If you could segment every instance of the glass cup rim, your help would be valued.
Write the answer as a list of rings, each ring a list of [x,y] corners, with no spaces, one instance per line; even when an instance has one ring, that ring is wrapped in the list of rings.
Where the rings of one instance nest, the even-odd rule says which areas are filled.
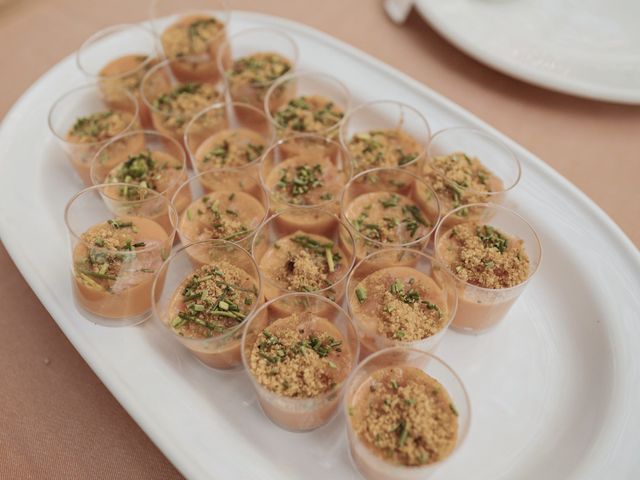
[[[168,141],[176,147],[180,153],[180,158],[177,159],[181,165],[181,171],[186,173],[187,169],[186,164],[186,157],[183,147],[174,138],[155,130],[145,129],[140,129],[126,132],[111,138],[102,146],[100,148],[92,158],[90,168],[90,177],[94,186],[105,182],[97,182],[94,177],[96,161],[103,152],[105,150],[111,145],[128,137],[141,134],[145,136],[149,135],[152,136],[160,137],[161,141]],[[173,184],[161,191],[156,191],[162,195],[175,186]],[[112,168],[115,168],[124,162],[120,162]],[[117,182],[120,183],[127,183],[125,182]]]
[[[373,100],[362,103],[354,107],[345,114],[344,120],[339,129],[339,141],[348,152],[348,142],[346,136],[346,127],[352,116],[370,107],[382,104],[396,105],[401,109],[405,109],[410,111],[417,116],[424,125],[426,129],[426,144],[422,145],[421,153],[410,162],[396,168],[404,168],[412,166],[416,164],[423,159],[427,157],[427,152],[432,136],[431,127],[425,115],[421,113],[418,109],[410,105],[400,101],[389,99],[380,99],[378,100]]]
[[[160,276],[160,271],[166,273],[172,261],[179,256],[184,255],[189,256],[188,249],[192,247],[207,244],[222,247],[233,248],[239,251],[249,259],[257,274],[258,291],[257,298],[258,300],[262,298],[263,284],[262,276],[256,261],[248,251],[235,243],[223,240],[208,239],[187,243],[170,254],[155,273],[151,289],[151,310],[154,316],[166,329],[170,330],[173,335],[178,336],[162,319],[158,307],[159,299],[156,298],[156,289]],[[212,338],[222,340],[234,335],[240,329],[244,330],[247,323],[254,315],[259,308],[263,305],[256,301],[252,306],[250,311],[241,322],[219,335],[213,337],[200,339],[186,339],[195,342],[212,340]],[[209,264],[204,264],[200,266],[193,268],[192,273],[199,268]],[[249,276],[251,273],[245,271]],[[188,276],[182,279],[183,282]]]
[[[248,231],[246,235],[239,237],[235,237],[233,242],[222,239],[216,239],[194,240],[183,234],[179,229],[180,217],[176,223],[176,231],[182,236],[189,240],[190,244],[206,241],[210,241],[227,242],[236,244],[245,240],[256,234],[269,219],[271,218],[269,214],[270,208],[269,196],[261,182],[252,175],[246,172],[246,167],[234,168],[236,167],[225,167],[223,168],[217,168],[206,170],[190,177],[179,185],[170,200],[171,205],[175,207],[178,198],[184,188],[190,187],[191,183],[197,181],[201,182],[201,178],[205,175],[215,173],[225,173],[230,172],[239,174],[252,179],[263,193],[265,197],[265,212],[259,224],[253,229]],[[193,199],[185,209],[185,213],[191,204],[212,192],[202,194],[197,199]]]
[[[260,180],[263,185],[266,192],[270,195],[273,193],[266,183],[266,176],[263,172],[264,166],[269,154],[282,145],[294,140],[303,138],[312,139],[324,142],[328,144],[333,144],[339,148],[345,160],[348,169],[351,170],[350,158],[346,149],[337,141],[324,136],[313,133],[302,133],[285,137],[278,140],[271,144],[265,151],[259,159],[258,168],[258,173]],[[320,203],[311,205],[297,205],[287,201],[281,202],[289,208],[293,208],[302,210],[307,209],[324,208],[336,202],[336,198],[328,200],[325,200]],[[348,184],[352,177],[348,171],[347,181],[341,186],[338,198],[342,198],[342,192]],[[294,157],[288,157],[285,161],[289,159]]]
[[[188,155],[192,163],[194,170],[198,173],[203,173],[212,170],[218,170],[222,168],[214,168],[200,172],[197,166],[196,157],[197,150],[200,146],[193,151],[188,140],[191,128],[195,121],[203,115],[215,109],[224,109],[226,115],[228,109],[238,107],[246,108],[251,110],[255,113],[259,114],[267,120],[263,111],[245,102],[229,101],[224,100],[213,104],[200,111],[190,119],[185,128],[183,136],[183,141]],[[239,167],[221,167],[224,168],[237,168],[241,169],[253,166],[258,165],[264,155],[264,153],[251,162]],[[275,138],[275,132],[272,131],[270,136],[267,140],[267,144],[269,148],[272,146]]]
[[[336,390],[325,392],[317,396],[299,398],[291,397],[287,397],[267,389],[257,382],[246,357],[247,335],[250,325],[259,315],[262,311],[267,311],[272,304],[293,297],[309,297],[316,301],[324,302],[337,311],[342,317],[346,319],[348,324],[352,327],[356,345],[354,354],[352,357],[352,364],[350,372],[341,383],[340,388],[336,391],[342,391],[347,385],[351,375],[359,365],[358,360],[360,353],[359,331],[358,327],[349,314],[342,306],[324,296],[320,295],[316,292],[290,292],[274,298],[261,304],[248,318],[244,327],[241,342],[241,352],[242,362],[254,386],[259,388],[274,396],[292,401],[301,403],[312,400],[323,400],[331,395],[335,394]],[[285,316],[292,315],[298,312],[294,312]],[[279,318],[285,318],[284,315]]]
[[[530,230],[533,235],[538,252],[538,259],[533,270],[530,271],[528,277],[523,281],[513,286],[504,288],[494,289],[472,284],[459,278],[445,265],[446,270],[450,272],[456,279],[459,284],[484,292],[509,292],[522,287],[529,283],[539,269],[542,262],[543,252],[542,243],[538,234],[529,221],[514,210],[505,206],[489,202],[477,203],[464,205],[452,210],[442,217],[436,228],[434,236],[434,256],[438,257],[437,253],[438,241],[441,231],[443,233],[445,221],[451,216],[460,210],[467,208],[494,209],[500,210],[521,222]],[[455,225],[450,227],[454,229]]]
[[[293,37],[281,29],[264,26],[253,27],[233,34],[227,37],[221,45],[219,46],[216,57],[216,63],[218,71],[226,83],[228,80],[226,74],[230,69],[224,67],[222,60],[224,49],[232,46],[232,41],[244,36],[262,32],[263,33],[273,34],[286,40],[292,47],[294,53],[292,59],[290,59],[292,66],[291,71],[294,71],[299,59],[299,48]],[[266,82],[260,85],[266,87],[271,85],[279,79],[279,77],[271,82]],[[256,53],[262,53],[261,51],[257,50]]]
[[[306,69],[294,71],[280,77],[271,84],[265,95],[264,102],[264,110],[268,120],[276,128],[283,128],[275,119],[271,113],[269,106],[271,97],[274,91],[281,85],[293,79],[297,79],[303,77],[322,77],[338,86],[343,92],[346,98],[343,117],[333,125],[326,129],[319,132],[308,132],[315,133],[320,135],[329,133],[340,128],[346,116],[350,109],[351,101],[351,95],[349,90],[345,84],[338,78],[333,75],[316,70]]]
[[[431,165],[434,157],[431,152],[435,142],[443,135],[452,132],[462,132],[484,138],[486,140],[503,151],[510,159],[510,163],[516,166],[517,173],[512,183],[501,190],[488,192],[466,189],[467,193],[489,196],[503,194],[514,189],[520,182],[522,175],[522,166],[520,161],[514,152],[509,148],[505,142],[493,135],[480,129],[466,126],[454,126],[441,129],[434,133],[429,140],[425,150],[426,154],[425,160]],[[451,180],[440,170],[432,166],[434,172],[446,182],[450,184],[458,184]]]
[[[191,14],[209,12],[216,12],[216,13],[226,29],[229,23],[231,14],[229,6],[229,0],[212,0],[218,5],[216,9],[197,8],[187,5],[185,9],[162,14],[158,12],[159,5],[164,0],[153,0],[149,3],[148,14],[151,22],[151,28],[159,41],[163,32],[159,30],[158,22],[168,17],[177,17],[171,24],[166,26],[165,29],[172,25],[179,19]],[[164,55],[164,51],[161,53]]]
[[[151,77],[163,68],[167,68],[171,77],[169,81],[172,90],[173,89],[180,85],[183,85],[191,83],[204,84],[206,83],[214,86],[220,95],[220,100],[208,106],[207,108],[216,104],[226,102],[225,96],[226,90],[223,84],[221,87],[221,82],[217,80],[213,82],[200,81],[190,82],[180,82],[175,76],[171,68],[171,64],[181,60],[179,59],[169,59],[165,58],[159,62],[148,70],[141,81],[139,90],[141,99],[150,111],[159,115],[167,116],[171,116],[172,114],[159,110],[154,106],[154,102],[147,96],[145,87]],[[196,115],[202,112],[199,110]]]
[[[348,205],[345,204],[345,198],[348,190],[358,178],[374,173],[382,171],[395,171],[399,173],[413,177],[414,181],[418,181],[429,190],[436,203],[437,211],[436,218],[432,226],[426,234],[410,242],[400,244],[383,242],[370,238],[358,232],[358,235],[362,236],[366,241],[378,246],[382,249],[394,247],[409,247],[418,244],[427,239],[436,232],[438,226],[441,221],[442,215],[442,209],[439,198],[433,188],[420,177],[404,168],[392,167],[379,167],[360,172],[352,177],[343,189],[340,202],[341,208],[341,217],[344,217],[350,228],[355,228],[345,214]],[[366,192],[370,194],[375,192]]]
[[[290,292],[283,295],[287,295],[291,293],[314,294],[320,294],[329,290],[347,278],[354,266],[356,258],[355,249],[355,240],[348,226],[336,215],[326,210],[316,207],[317,210],[325,215],[333,217],[337,221],[339,226],[345,229],[351,241],[350,245],[352,249],[351,260],[348,268],[345,273],[330,285],[322,289],[316,290],[309,292]],[[278,217],[295,212],[300,212],[300,210],[295,208],[287,208],[270,216],[254,231],[255,235],[252,239],[250,251],[253,256],[256,248],[257,239],[267,226]],[[278,286],[269,278],[264,277],[264,281],[280,291],[282,287]]]
[[[82,237],[83,232],[79,234],[76,230],[71,227],[69,218],[70,210],[75,201],[86,194],[96,191],[102,196],[103,194],[101,190],[108,188],[130,186],[130,184],[122,183],[109,183],[107,184],[98,184],[87,187],[74,194],[68,201],[64,210],[64,219],[68,234],[75,240],[84,245],[110,252],[125,253],[132,253],[128,250],[112,250],[100,247],[96,247],[87,243]],[[166,197],[151,189],[146,189],[152,196],[141,200],[123,201],[123,203],[134,204],[142,204],[152,199],[162,199],[166,204],[169,216],[171,226],[171,230],[168,234],[168,238],[175,236],[177,229],[177,212],[173,206]],[[149,246],[137,249],[133,253],[140,253],[157,250],[159,246]],[[142,217],[150,220],[155,221],[152,218]]]
[[[410,347],[441,333],[447,330],[456,315],[459,301],[457,289],[455,287],[458,281],[456,277],[452,274],[445,264],[434,256],[421,250],[417,250],[405,247],[390,247],[374,251],[367,255],[354,266],[348,275],[345,288],[346,294],[347,308],[351,314],[351,303],[349,299],[350,288],[354,279],[355,274],[359,268],[376,256],[393,252],[404,252],[413,255],[418,255],[432,264],[441,268],[452,284],[446,289],[449,294],[449,287],[454,297],[453,307],[449,313],[449,317],[445,325],[432,335],[418,340],[411,341],[393,340],[395,346],[405,346]],[[370,275],[382,269],[377,268],[368,274],[366,278]],[[359,324],[355,319],[355,315],[351,315],[354,323]]]
[[[110,139],[85,143],[78,143],[70,142],[66,137],[60,134],[54,124],[53,117],[55,110],[59,107],[61,103],[79,92],[94,89],[98,94],[99,90],[99,83],[92,83],[80,85],[68,90],[57,98],[49,109],[47,120],[49,128],[56,138],[66,144],[87,147],[91,147],[102,144],[106,141],[126,133],[135,125],[138,120],[139,112],[139,105],[134,95],[126,89],[120,88],[116,90],[126,95],[133,104],[135,108],[131,120],[123,130]],[[127,113],[131,113],[113,109],[114,112]],[[102,100],[100,95],[97,96]]]
[[[147,28],[143,25],[134,23],[122,23],[106,27],[96,32],[86,39],[81,45],[76,54],[76,65],[84,74],[93,78],[106,79],[112,79],[121,78],[132,74],[142,69],[154,61],[157,57],[156,38],[152,31]],[[81,55],[85,49],[99,41],[111,35],[129,29],[142,31],[148,34],[153,43],[153,55],[148,55],[148,57],[136,67],[125,72],[111,75],[101,75],[97,72],[91,71],[87,69],[81,60]]]
[[[344,385],[345,393],[342,400],[342,408],[346,415],[347,430],[356,442],[362,443],[357,434],[354,431],[348,413],[350,405],[349,404],[348,391],[353,388],[357,374],[376,359],[384,355],[391,353],[404,353],[425,356],[430,361],[434,361],[445,369],[451,377],[460,388],[464,402],[468,412],[468,420],[459,429],[456,443],[454,448],[448,456],[440,461],[425,465],[416,467],[412,467],[394,464],[386,462],[371,452],[363,445],[365,451],[370,459],[373,459],[392,474],[399,474],[409,469],[422,469],[426,470],[436,468],[444,463],[448,460],[457,452],[464,442],[468,434],[473,413],[469,394],[465,385],[458,373],[446,362],[440,357],[432,353],[409,346],[394,346],[385,348],[373,353],[359,363],[352,371],[346,380]],[[438,378],[434,378],[440,382]]]

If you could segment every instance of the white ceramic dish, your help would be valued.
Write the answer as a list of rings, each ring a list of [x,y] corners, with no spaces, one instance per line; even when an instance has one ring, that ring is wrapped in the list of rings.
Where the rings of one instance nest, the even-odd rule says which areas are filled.
[[[449,332],[436,352],[458,372],[469,390],[473,412],[471,431],[461,450],[433,477],[443,479],[570,479],[637,478],[640,471],[640,397],[638,347],[640,343],[640,254],[617,226],[581,192],[534,156],[465,111],[415,81],[346,44],[297,23],[258,14],[237,12],[232,17],[232,31],[265,24],[287,30],[300,44],[302,64],[339,74],[361,101],[388,97],[413,105],[427,116],[434,130],[453,125],[470,125],[495,133],[514,149],[524,166],[523,181],[510,197],[509,205],[517,209],[536,226],[543,242],[545,258],[539,273],[501,327],[479,338]],[[64,90],[84,81],[71,56],[50,70],[25,93],[4,120],[0,134],[0,234],[18,268],[69,339],[113,394],[175,465],[189,478],[244,479],[294,479],[359,478],[348,459],[343,419],[339,417],[320,430],[307,434],[293,434],[277,429],[259,411],[253,390],[245,374],[219,374],[206,369],[151,321],[140,327],[113,329],[92,325],[77,313],[72,302],[65,231],[61,215],[67,199],[82,187],[46,127],[46,114],[53,100]]]
[[[489,66],[526,82],[565,93],[596,99],[629,104],[640,104],[640,30],[637,25],[640,18],[640,2],[633,0],[602,1],[596,0],[386,0],[387,11],[395,21],[404,21],[411,5],[444,37],[457,47]]]

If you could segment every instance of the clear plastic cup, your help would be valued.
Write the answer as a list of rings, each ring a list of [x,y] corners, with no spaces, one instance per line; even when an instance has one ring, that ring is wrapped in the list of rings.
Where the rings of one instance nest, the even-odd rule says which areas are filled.
[[[212,105],[224,102],[223,84],[216,80],[196,82],[181,81],[174,73],[174,65],[177,60],[165,60],[151,68],[144,77],[140,89],[142,100],[150,111],[153,126],[156,130],[183,143],[186,128],[191,119],[204,109]],[[187,98],[180,108],[176,108],[175,98]]]
[[[204,240],[225,240],[239,245],[248,250],[255,233],[269,216],[269,203],[267,194],[257,178],[250,176],[245,169],[219,169],[202,173],[191,178],[180,186],[172,200],[175,206],[183,197],[190,196],[194,201],[182,210],[178,224],[178,235],[183,245]],[[194,247],[187,252],[192,255],[195,262],[202,262],[207,258],[206,253],[200,255],[198,248]]]
[[[344,383],[352,369],[356,366],[359,353],[358,337],[354,325],[346,312],[337,304],[321,296],[309,293],[291,293],[272,300],[261,306],[246,324],[242,339],[242,360],[257,394],[259,403],[266,416],[277,425],[286,430],[298,432],[313,430],[329,422],[336,412],[341,398]],[[319,336],[324,333],[341,342],[339,355],[340,359],[328,355],[330,369],[335,370],[335,383],[329,391],[313,396],[286,396],[266,387],[256,376],[254,368],[255,356],[252,355],[257,343],[267,328],[276,329],[304,329]],[[297,305],[295,313],[290,310],[291,305]]]
[[[393,347],[376,352],[359,364],[350,377],[345,388],[344,409],[347,420],[347,436],[351,459],[358,471],[367,479],[383,480],[428,479],[435,471],[452,457],[463,443],[468,433],[471,417],[471,408],[469,398],[461,379],[445,362],[430,353],[408,347]],[[359,391],[364,388],[369,389],[368,385],[373,374],[389,367],[402,368],[417,368],[439,382],[447,392],[457,413],[458,422],[456,443],[452,452],[443,460],[422,466],[406,466],[392,463],[375,454],[363,441],[354,429],[353,422]]]
[[[127,91],[121,91],[122,98],[128,100],[128,108],[121,110],[112,110],[105,100],[100,89],[97,84],[90,84],[72,89],[63,95],[54,103],[49,112],[48,121],[49,127],[68,157],[72,166],[85,185],[91,185],[90,170],[91,161],[98,150],[114,137],[139,128],[138,111],[138,104],[134,95]],[[132,137],[133,142],[130,148],[135,149],[143,139]],[[90,129],[84,134],[84,125],[90,126],[95,125],[98,129]],[[96,115],[100,116],[100,120],[91,123],[88,118],[97,118]],[[112,118],[113,123],[107,126],[102,122]]]
[[[264,112],[264,100],[269,87],[280,77],[295,70],[299,55],[299,49],[293,38],[286,33],[277,29],[260,27],[242,31],[229,37],[220,47],[220,53],[231,51],[231,64],[223,65],[223,55],[218,54],[218,69],[226,83],[226,87],[233,101],[248,104]],[[268,54],[276,54],[279,61],[283,59],[289,62],[288,68],[282,64],[282,72],[277,77],[275,70],[268,78],[249,78],[244,72],[243,66],[248,59],[266,62],[268,58],[263,57]],[[290,82],[286,87],[276,94],[272,95],[269,106],[269,111],[273,112],[288,102],[295,94],[296,89],[295,82]],[[239,117],[251,120],[251,112],[247,110],[237,113]]]
[[[151,289],[154,277],[163,262],[170,254],[175,234],[177,215],[167,198],[148,189],[138,199],[126,200],[110,196],[110,190],[114,187],[124,187],[125,183],[88,187],[71,198],[65,209],[65,223],[67,228],[71,255],[71,274],[73,297],[79,312],[90,321],[106,326],[125,326],[138,324],[148,319],[151,313]],[[158,217],[168,217],[171,221],[169,228],[156,221]],[[110,247],[110,238],[122,234],[121,238]],[[113,235],[106,233],[105,228],[114,231]]]
[[[227,370],[235,370],[242,367],[241,354],[241,342],[242,332],[248,319],[263,302],[261,277],[255,262],[248,252],[236,245],[229,242],[208,240],[183,246],[164,262],[155,278],[152,291],[153,313],[165,331],[176,341],[180,342],[203,364],[214,369]],[[236,325],[230,326],[219,332],[213,329],[211,337],[180,333],[174,323],[183,306],[181,297],[185,284],[200,267],[221,265],[221,261],[246,273],[246,282],[241,285],[234,285],[240,293],[242,289],[251,291],[246,298],[251,298],[251,303],[240,302],[239,308],[244,316]],[[194,264],[192,260],[195,255],[201,256],[206,252],[207,258],[204,263]]]
[[[318,209],[314,211],[286,210],[270,217],[256,232],[252,242],[251,251],[259,265],[264,279],[264,292],[267,301],[289,292],[301,290],[316,293],[340,304],[344,295],[347,275],[351,270],[355,260],[353,256],[353,239],[347,226],[335,215],[322,209]],[[326,277],[325,282],[311,281],[306,286],[301,283],[279,275],[284,269],[291,267],[296,275],[301,274],[288,256],[290,251],[287,247],[288,242],[301,246],[312,256],[318,255],[321,271]],[[326,231],[321,235],[313,231],[302,229],[291,230],[283,227],[279,219],[283,216],[313,215],[318,219],[318,223],[332,223],[331,232]],[[327,248],[332,254],[332,265],[329,264]],[[277,305],[285,307],[285,303]],[[310,244],[312,248],[304,247]],[[334,258],[339,254],[339,259]],[[314,250],[314,245],[318,250]]]
[[[286,209],[313,211],[314,209],[321,208],[337,215],[340,211],[339,201],[344,187],[351,177],[351,166],[347,152],[336,142],[327,138],[309,134],[291,136],[279,141],[266,151],[260,162],[259,171],[261,181],[269,195],[272,212],[279,213]],[[282,227],[291,230],[300,229],[311,230],[320,234],[333,228],[333,220],[323,223],[312,215],[283,215],[277,218]],[[293,156],[287,156],[291,146],[295,146],[299,153]]]
[[[246,168],[249,175],[258,177],[258,165],[264,153],[274,141],[274,131],[263,112],[248,104],[235,102],[219,103],[207,108],[196,115],[188,124],[185,131],[184,142],[193,166],[198,174],[212,169],[229,168]]]
[[[521,174],[521,165],[514,153],[503,142],[487,132],[465,127],[454,127],[438,131],[432,137],[427,149],[427,161],[424,166],[423,173],[430,184],[434,187],[439,198],[443,215],[460,206],[473,203],[502,203],[507,192],[513,190],[520,180]],[[434,157],[449,156],[455,153],[463,153],[470,159],[477,158],[495,177],[486,180],[488,192],[457,182],[434,164]],[[455,216],[448,216],[448,225],[470,220],[467,209],[458,209],[459,215]]]
[[[357,261],[378,250],[391,247],[402,247],[420,250],[426,247],[440,219],[440,208],[438,199],[432,188],[420,178],[406,169],[390,168],[381,168],[366,171],[354,176],[345,187],[341,202],[341,218],[347,223],[356,243],[356,253]],[[380,212],[376,212],[380,207],[384,207]],[[396,210],[402,207],[402,213]]]
[[[93,185],[105,183],[125,183],[139,185],[144,182],[144,186],[151,188],[171,200],[179,186],[187,180],[188,174],[186,167],[186,155],[180,143],[170,137],[151,130],[128,132],[111,140],[98,151],[91,163],[90,175]],[[179,214],[192,201],[189,192],[185,190],[183,195],[175,201],[174,207]],[[113,193],[127,196],[131,191],[127,187],[122,191]],[[139,142],[139,137],[143,137],[143,142]],[[132,144],[136,144],[136,148],[130,148]],[[140,168],[135,162],[141,163]]]
[[[431,132],[429,124],[425,117],[416,109],[404,103],[388,100],[379,100],[365,103],[351,110],[346,116],[340,128],[340,141],[346,150],[350,153],[354,167],[354,174],[373,168],[390,167],[407,168],[417,174],[424,161],[426,149],[431,136]],[[371,132],[391,132],[393,136],[387,147],[370,138]],[[366,162],[361,150],[371,151],[375,156],[371,162]],[[362,149],[357,147],[362,144],[366,146]]]
[[[230,13],[227,0],[154,0],[150,7],[151,25],[160,42],[165,57],[175,61],[171,63],[171,68],[178,79],[183,82],[214,82],[220,80],[217,63],[220,47],[226,39]],[[221,52],[223,65],[229,64],[229,52]]]
[[[517,213],[503,206],[492,204],[472,204],[461,208],[468,208],[474,221],[480,225],[488,224],[509,235],[522,240],[529,260],[529,274],[526,280],[515,286],[508,288],[491,289],[458,280],[458,308],[456,316],[451,325],[452,329],[465,333],[481,333],[491,329],[503,319],[538,270],[542,257],[542,245],[536,232],[530,224]],[[446,217],[457,215],[457,209],[447,214],[439,224],[435,234],[435,257],[450,269],[443,255],[443,239],[460,221],[451,226]],[[455,275],[455,270],[450,272]]]
[[[139,90],[140,84],[146,72],[157,63],[160,55],[156,38],[151,30],[137,24],[121,24],[108,27],[95,33],[84,42],[76,54],[76,62],[80,70],[93,82],[97,82],[108,106],[116,110],[124,110],[131,109],[129,99],[121,93],[122,89],[128,91],[136,97],[140,110],[139,114],[141,123],[145,128],[150,127],[151,123],[148,109],[141,100]],[[123,52],[122,45],[127,47]],[[134,110],[127,110],[134,114]]]
[[[443,264],[431,256],[415,250],[403,248],[387,248],[373,253],[355,266],[348,278],[346,287],[348,311],[358,328],[361,345],[361,359],[383,348],[395,346],[404,346],[426,351],[432,350],[438,345],[456,314],[457,304],[457,286],[456,281]],[[406,338],[407,333],[399,326],[390,337],[391,331],[380,331],[379,323],[386,307],[382,307],[386,291],[396,292],[396,297],[409,304],[418,303],[428,313],[432,311],[437,318],[433,326],[433,331],[423,338],[410,340]],[[401,281],[402,288],[394,290],[397,280]],[[414,298],[412,290],[418,293],[420,298]],[[383,287],[378,291],[377,286]],[[388,311],[389,316],[393,311]]]
[[[282,77],[272,84],[266,94],[264,101],[264,110],[275,129],[278,137],[283,138],[300,133],[311,133],[337,140],[339,127],[344,122],[344,116],[350,108],[351,98],[349,91],[343,83],[332,75],[313,71],[298,71]],[[330,115],[324,120],[308,127],[297,124],[294,116],[292,121],[285,122],[281,114],[289,105],[302,97],[319,97],[330,102],[335,110],[340,113],[338,116]],[[279,98],[283,91],[290,91],[292,83],[295,87],[296,93],[292,100],[275,111],[271,113],[271,105],[275,102],[274,97]],[[292,145],[290,156],[296,153]]]

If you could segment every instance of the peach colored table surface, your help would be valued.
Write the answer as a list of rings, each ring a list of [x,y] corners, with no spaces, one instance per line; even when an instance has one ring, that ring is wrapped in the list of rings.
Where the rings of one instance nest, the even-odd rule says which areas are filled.
[[[232,8],[261,11],[306,23],[348,42],[412,76],[476,114],[523,145],[581,188],[620,225],[635,244],[640,246],[640,108],[584,100],[542,90],[493,71],[456,50],[436,34],[414,13],[402,28],[388,21],[378,0],[269,0],[235,0]],[[22,278],[5,251],[0,246],[0,330],[4,332],[0,360],[0,478],[155,478],[181,478],[178,473],[109,393],[69,343]],[[111,24],[146,19],[147,1],[115,0],[104,2],[81,0],[12,0],[0,3],[0,67],[1,77],[0,116],[4,115],[26,88],[55,63],[76,49],[89,34]]]

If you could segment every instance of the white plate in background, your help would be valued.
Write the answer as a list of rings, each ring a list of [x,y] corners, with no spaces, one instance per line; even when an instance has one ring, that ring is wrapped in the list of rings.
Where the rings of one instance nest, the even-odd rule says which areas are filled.
[[[561,92],[589,98],[628,104],[640,104],[640,0],[386,0],[387,13],[397,22],[403,22],[412,6],[445,38],[458,48],[480,61],[504,73],[529,83]]]
[[[448,332],[436,352],[459,373],[470,393],[473,410],[470,433],[464,445],[433,478],[442,480],[565,479],[639,478],[640,472],[640,320],[640,254],[625,235],[593,202],[543,162],[466,111],[412,79],[343,42],[301,24],[265,15],[234,11],[230,27],[231,32],[262,25],[283,29],[292,35],[300,46],[302,67],[311,67],[339,75],[360,101],[390,97],[411,104],[426,115],[434,131],[452,125],[468,125],[494,133],[512,148],[524,166],[521,184],[509,195],[507,204],[521,212],[537,229],[544,244],[542,268],[499,328],[479,337]],[[46,117],[52,102],[64,91],[84,81],[71,55],[52,68],[21,97],[4,120],[0,133],[0,231],[3,242],[24,277],[70,341],[122,405],[179,470],[191,479],[358,479],[349,462],[342,416],[316,432],[297,434],[282,431],[263,416],[245,372],[224,375],[205,368],[153,321],[137,327],[115,329],[93,325],[78,314],[72,302],[69,257],[62,212],[67,201],[81,186],[47,128]]]

